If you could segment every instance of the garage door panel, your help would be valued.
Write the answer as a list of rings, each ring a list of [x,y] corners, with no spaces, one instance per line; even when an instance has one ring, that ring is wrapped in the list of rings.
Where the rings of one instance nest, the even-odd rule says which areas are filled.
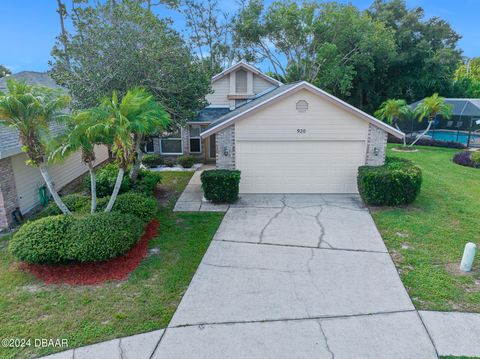
[[[356,179],[358,166],[364,163],[365,141],[236,141],[236,165],[241,172],[240,192],[245,193],[357,193]]]

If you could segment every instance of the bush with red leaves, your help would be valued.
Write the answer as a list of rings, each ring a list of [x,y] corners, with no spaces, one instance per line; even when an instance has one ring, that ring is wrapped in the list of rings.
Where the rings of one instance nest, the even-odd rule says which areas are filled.
[[[29,272],[47,284],[93,285],[115,280],[123,280],[127,278],[131,272],[137,268],[141,261],[146,255],[148,251],[148,242],[156,236],[158,232],[159,224],[158,220],[153,220],[146,225],[143,235],[139,241],[125,254],[107,261],[99,262],[50,265],[45,265],[21,263],[20,268]]]

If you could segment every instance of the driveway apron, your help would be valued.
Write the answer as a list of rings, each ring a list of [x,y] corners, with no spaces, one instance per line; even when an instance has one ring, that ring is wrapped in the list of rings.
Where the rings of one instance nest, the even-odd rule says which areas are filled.
[[[177,310],[154,353],[153,358],[395,358],[436,358],[437,354],[429,336],[402,284],[391,259],[369,213],[356,195],[243,195],[236,205],[231,205]]]

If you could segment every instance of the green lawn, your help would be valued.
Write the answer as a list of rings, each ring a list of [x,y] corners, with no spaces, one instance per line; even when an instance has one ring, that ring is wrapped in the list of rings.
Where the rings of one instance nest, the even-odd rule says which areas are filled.
[[[420,151],[416,153],[401,153],[389,151],[389,155],[399,156],[410,159],[423,169],[423,183],[421,193],[413,204],[405,208],[390,208],[373,211],[373,217],[398,268],[402,279],[417,309],[469,311],[480,312],[480,261],[477,257],[472,274],[459,273],[458,268],[465,244],[470,241],[480,245],[480,169],[464,167],[455,164],[450,160],[457,150],[428,147],[419,147]]]
[[[18,270],[15,263],[5,247],[6,241],[0,242],[0,338],[67,338],[70,348],[165,327],[170,320],[198,265],[223,217],[221,213],[173,213],[171,209],[176,199],[188,182],[193,172],[170,172],[164,174],[162,183],[173,193],[158,216],[160,223],[160,235],[150,242],[150,246],[160,248],[160,254],[147,257],[127,281],[95,286],[74,287],[70,286],[45,286],[27,274]],[[55,351],[30,348],[22,350],[0,348],[0,358],[26,357],[32,354],[43,355]]]

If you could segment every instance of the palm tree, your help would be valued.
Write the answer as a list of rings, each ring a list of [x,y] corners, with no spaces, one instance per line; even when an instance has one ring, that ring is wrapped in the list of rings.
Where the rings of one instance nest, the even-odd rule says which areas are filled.
[[[65,214],[70,214],[70,212],[63,202],[55,189],[47,168],[48,160],[47,147],[46,143],[50,134],[49,127],[49,122],[65,120],[69,115],[60,111],[67,107],[70,102],[70,97],[56,90],[50,89],[45,87],[28,85],[24,82],[18,82],[12,79],[7,82],[8,93],[4,94],[0,93],[0,123],[18,130],[20,139],[23,146],[22,150],[26,153],[28,159],[27,164],[38,167],[43,178],[55,202],[60,210]]]
[[[133,98],[142,99],[141,102],[138,116],[131,116],[129,128],[133,135],[135,154],[134,161],[130,175],[130,179],[134,182],[137,178],[143,155],[143,152],[141,146],[146,136],[149,136],[157,134],[163,129],[167,128],[170,122],[169,115],[164,109],[149,92],[142,88],[134,88],[126,94],[124,100],[128,102],[127,96],[131,96]]]
[[[55,149],[50,155],[50,159],[55,160],[61,160],[80,149],[82,162],[87,166],[90,175],[91,193],[91,213],[95,212],[97,204],[96,185],[96,171],[94,165],[96,159],[95,150],[95,145],[111,145],[111,138],[103,130],[101,120],[103,116],[95,107],[78,113],[73,116],[69,124],[69,130],[67,135],[57,138]]]
[[[441,115],[443,117],[447,119],[451,118],[453,110],[453,106],[446,103],[444,98],[438,95],[438,93],[435,93],[431,96],[426,98],[415,107],[415,113],[421,122],[424,118],[428,118],[428,125],[425,131],[419,136],[414,140],[410,146],[412,146],[429,131],[437,115]]]
[[[163,108],[155,102],[154,98],[145,90],[137,88],[127,92],[120,102],[115,91],[110,99],[103,100],[99,111],[104,113],[104,118],[103,122],[104,132],[113,139],[112,153],[114,154],[119,170],[114,188],[105,212],[110,212],[116,200],[125,173],[136,157],[136,148],[139,135],[160,131],[163,127],[168,125],[168,118],[165,117],[165,112]]]
[[[411,108],[407,105],[406,101],[402,99],[390,99],[383,102],[380,107],[375,113],[375,117],[376,117],[389,124],[394,125],[397,129],[401,131],[398,125],[399,119],[404,118],[410,116],[412,112]],[[406,139],[403,135],[403,146],[406,146]]]

